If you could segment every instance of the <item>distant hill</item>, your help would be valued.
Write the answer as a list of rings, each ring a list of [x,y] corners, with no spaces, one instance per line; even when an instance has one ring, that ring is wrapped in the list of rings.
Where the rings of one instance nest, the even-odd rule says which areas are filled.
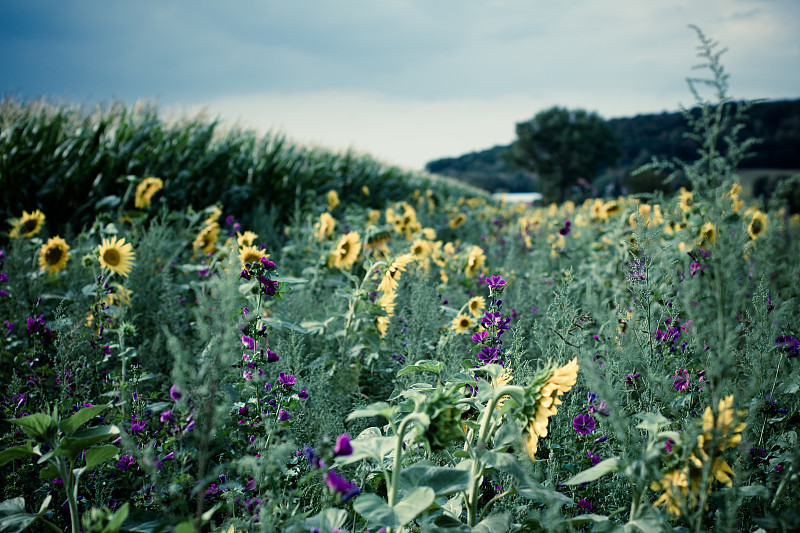
[[[696,157],[697,143],[684,137],[687,127],[686,120],[680,112],[642,115],[626,118],[614,118],[606,121],[617,137],[623,155],[614,168],[610,168],[594,182],[600,187],[616,184],[632,192],[640,192],[660,187],[660,178],[654,176],[632,180],[629,175],[632,170],[651,160],[652,156],[667,159],[676,157],[689,162]],[[800,169],[800,99],[757,103],[751,107],[742,137],[755,137],[762,140],[753,157],[747,159],[739,166],[744,169]],[[483,151],[466,154],[459,157],[439,159],[426,163],[426,171],[447,176],[490,191],[520,192],[533,190],[533,174],[514,168],[505,156],[511,145],[499,145]],[[700,113],[697,108],[692,113]]]

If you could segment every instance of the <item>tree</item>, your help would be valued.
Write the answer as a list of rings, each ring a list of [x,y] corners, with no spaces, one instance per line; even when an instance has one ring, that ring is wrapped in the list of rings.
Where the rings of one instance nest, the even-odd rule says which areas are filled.
[[[559,107],[554,107],[536,114],[531,120],[516,124],[517,140],[513,143],[509,154],[512,164],[537,173],[537,186],[546,201],[563,201],[569,188],[578,184],[581,179],[590,182],[602,166],[613,164],[621,154],[618,142],[611,129],[598,114],[579,109],[574,111]]]

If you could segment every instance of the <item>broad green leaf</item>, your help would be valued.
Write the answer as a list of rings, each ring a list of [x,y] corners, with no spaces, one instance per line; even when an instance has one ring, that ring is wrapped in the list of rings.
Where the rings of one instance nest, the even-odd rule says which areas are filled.
[[[7,464],[9,462],[18,458],[38,455],[34,449],[31,441],[27,441],[25,444],[6,449],[0,452],[0,466]]]
[[[0,532],[5,533],[20,533],[28,527],[37,517],[37,515],[26,512],[24,498],[18,497],[12,499],[6,500],[0,503]]]
[[[474,533],[503,533],[507,532],[511,524],[511,517],[508,511],[491,515],[477,524],[473,530]]]
[[[495,448],[501,448],[501,447],[513,445],[520,441],[522,433],[517,422],[513,419],[507,416],[495,434],[494,438]]]
[[[613,457],[602,461],[596,465],[584,471],[569,479],[565,484],[570,485],[575,485],[596,480],[609,472],[621,470],[622,460],[618,457]]]
[[[572,499],[559,492],[546,488],[525,472],[523,466],[515,456],[508,453],[500,452],[486,451],[479,455],[479,460],[490,466],[511,476],[512,480],[512,484],[518,494],[524,498],[544,502],[556,502],[569,505],[574,503]]]
[[[56,467],[54,463],[48,463],[45,467],[41,469],[39,473],[39,477],[43,479],[52,479],[58,477],[59,475],[58,469]]]
[[[524,396],[525,390],[523,387],[510,385],[504,385],[493,390],[493,396],[496,400],[503,396],[509,396],[518,405],[522,406],[525,402]]]
[[[439,375],[444,366],[443,362],[432,360],[421,360],[412,365],[406,366],[397,373],[397,377],[418,372],[429,372]]]
[[[646,430],[651,434],[656,434],[661,428],[669,425],[670,421],[661,414],[645,412],[646,413],[638,413],[634,416],[643,421],[635,427]]]
[[[49,431],[55,429],[56,424],[51,416],[43,413],[36,413],[21,418],[11,419],[6,419],[7,422],[21,426],[27,435],[39,440],[45,440]]]
[[[428,533],[472,533],[473,529],[450,515],[444,514],[436,517],[433,522],[433,525],[429,525],[422,530]]]
[[[310,531],[314,529],[319,529],[321,533],[328,533],[335,529],[340,529],[345,523],[348,516],[348,512],[342,509],[328,508],[313,516],[303,520],[303,524],[305,531]]]
[[[120,432],[118,427],[114,425],[102,425],[76,432],[70,437],[62,439],[55,451],[55,455],[62,455],[74,460],[81,452],[98,443],[111,437],[117,436]]]
[[[576,526],[581,525],[592,522],[603,522],[608,521],[608,517],[604,515],[593,514],[584,514],[569,518],[559,521],[559,524],[564,525],[569,525]]]
[[[176,525],[172,531],[172,533],[194,533],[195,529],[192,520],[186,520]]]
[[[113,514],[107,525],[105,529],[108,531],[118,531],[129,514],[129,502],[126,502],[120,509]]]
[[[469,488],[470,478],[469,472],[453,468],[436,466],[432,463],[426,461],[417,463],[401,471],[401,476],[399,481],[401,490],[405,492],[411,492],[415,487],[429,486],[434,492],[436,497],[449,495]]]
[[[358,418],[380,416],[390,421],[394,410],[391,405],[385,402],[377,402],[361,409],[357,409],[349,414],[346,420],[349,421]]]
[[[428,487],[420,487],[410,493],[394,506],[390,506],[381,498],[374,494],[364,494],[358,497],[353,506],[354,510],[370,522],[385,527],[400,528],[418,516],[432,504],[435,498],[434,491]]]
[[[66,420],[61,421],[59,429],[64,432],[67,436],[71,435],[85,423],[96,416],[108,407],[105,405],[99,405],[97,406],[85,407],[81,409],[76,413]]]
[[[90,470],[94,467],[112,458],[119,453],[119,449],[116,445],[108,444],[110,445],[96,446],[91,448],[87,451],[85,469]]]

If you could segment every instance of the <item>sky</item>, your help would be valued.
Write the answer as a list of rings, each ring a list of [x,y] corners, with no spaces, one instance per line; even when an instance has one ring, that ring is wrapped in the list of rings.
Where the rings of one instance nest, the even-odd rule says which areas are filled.
[[[607,118],[671,111],[695,103],[685,81],[697,63],[697,37],[687,25],[695,24],[727,50],[721,60],[730,76],[730,96],[739,99],[796,99],[800,91],[800,0],[781,0],[289,0],[138,0],[132,3],[103,0],[1,0],[0,15],[0,92],[27,99],[46,96],[56,101],[91,105],[121,100],[132,103],[142,100],[156,102],[166,119],[201,113],[221,120],[223,129],[238,127],[281,134],[301,144],[367,153],[386,163],[421,170],[426,162],[510,143],[515,139],[515,125],[554,105],[592,110]]]

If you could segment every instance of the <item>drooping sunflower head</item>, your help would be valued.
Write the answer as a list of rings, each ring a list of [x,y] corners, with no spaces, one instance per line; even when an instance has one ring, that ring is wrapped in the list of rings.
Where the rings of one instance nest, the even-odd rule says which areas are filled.
[[[220,227],[218,222],[214,221],[204,226],[197,236],[193,243],[193,248],[195,253],[200,252],[204,254],[212,253],[214,251],[219,235]]]
[[[341,270],[349,270],[355,263],[361,250],[361,240],[358,232],[350,232],[342,237],[334,250],[329,257],[328,264]]]
[[[243,233],[237,232],[237,245],[240,250],[246,247],[253,246],[258,236],[257,234],[251,231],[246,231]]]
[[[751,239],[755,239],[765,233],[767,229],[767,214],[760,211],[756,211],[752,216],[752,220],[748,226],[748,233]]]
[[[59,236],[52,237],[41,247],[38,260],[41,270],[51,273],[56,273],[65,268],[70,256],[69,251],[70,247],[67,244],[64,239]]]
[[[107,268],[112,272],[127,277],[131,270],[135,261],[135,254],[131,244],[125,242],[125,238],[118,238],[115,236],[110,239],[103,239],[97,250],[99,257],[99,261],[102,267]]]
[[[336,221],[330,213],[325,212],[320,215],[320,219],[316,225],[316,238],[321,241],[329,239],[333,236],[336,224]]]
[[[157,192],[163,188],[163,182],[160,178],[152,177],[145,177],[137,186],[135,196],[135,207],[138,209],[143,209],[150,206],[153,197]]]
[[[462,334],[470,332],[474,325],[473,318],[466,314],[459,314],[451,321],[451,329],[457,333]]]
[[[378,287],[378,291],[390,292],[396,290],[401,273],[406,270],[407,266],[415,260],[415,256],[409,252],[398,257],[389,265],[384,274]]]
[[[36,234],[41,230],[45,220],[45,215],[38,209],[30,213],[24,211],[22,216],[14,221],[10,233],[10,237],[30,237]]]
[[[255,246],[251,245],[240,248],[239,253],[242,266],[244,268],[246,264],[252,265],[261,261],[261,258],[270,256]]]
[[[468,302],[467,306],[468,310],[471,315],[476,317],[482,315],[486,302],[484,297],[480,296],[476,296],[471,298]]]
[[[576,357],[573,360],[561,367],[547,367],[537,373],[525,389],[526,405],[522,407],[521,414],[524,418],[528,433],[525,444],[529,457],[533,460],[537,450],[539,438],[547,437],[548,432],[547,428],[550,418],[557,413],[557,405],[562,404],[558,396],[567,392],[575,385],[579,368]]]
[[[602,218],[606,219],[611,216],[618,214],[622,212],[622,208],[617,201],[613,200],[609,200],[609,201],[603,204],[602,208],[603,214]]]

